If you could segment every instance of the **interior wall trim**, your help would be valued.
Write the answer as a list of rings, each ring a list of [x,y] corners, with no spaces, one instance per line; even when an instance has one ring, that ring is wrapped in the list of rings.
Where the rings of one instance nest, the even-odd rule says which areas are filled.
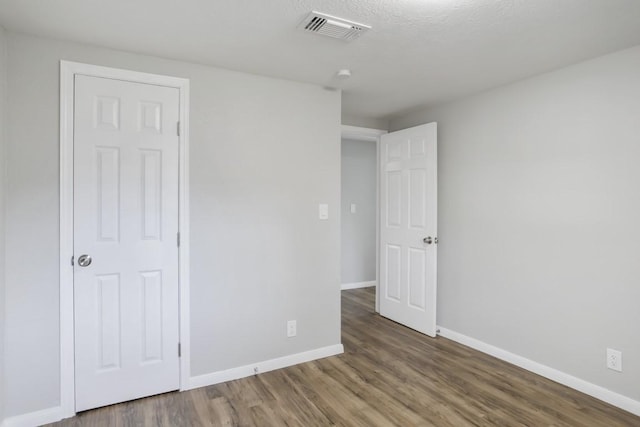
[[[341,290],[347,290],[363,288],[369,287],[373,287],[377,286],[377,281],[364,281],[366,282],[361,282],[349,283],[341,284]]]
[[[438,326],[438,335],[467,346],[517,366],[556,382],[564,385],[598,399],[624,410],[640,416],[640,402],[623,395],[545,365],[515,354],[508,351],[460,333]]]
[[[338,344],[308,351],[285,356],[264,361],[256,362],[248,365],[196,376],[189,379],[185,389],[193,389],[221,383],[242,378],[248,377],[253,375],[267,372],[291,366],[344,353],[344,348],[342,344]]]
[[[59,421],[65,418],[64,411],[62,406],[53,407],[20,415],[8,417],[4,421],[0,422],[0,427],[30,427],[43,425]]]

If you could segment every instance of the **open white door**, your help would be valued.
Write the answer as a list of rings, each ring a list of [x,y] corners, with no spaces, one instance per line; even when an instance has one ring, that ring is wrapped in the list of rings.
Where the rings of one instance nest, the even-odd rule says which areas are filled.
[[[76,410],[79,411],[177,389],[179,385],[178,342],[179,338],[178,231],[179,139],[177,133],[179,114],[179,90],[175,88],[104,78],[75,75],[74,138],[74,303]]]
[[[432,123],[382,135],[380,149],[381,182],[380,195],[380,314],[390,319],[430,336],[436,336],[437,245],[437,123]]]

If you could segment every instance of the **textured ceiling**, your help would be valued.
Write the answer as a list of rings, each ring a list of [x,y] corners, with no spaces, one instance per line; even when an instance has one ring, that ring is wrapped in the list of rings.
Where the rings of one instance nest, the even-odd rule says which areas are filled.
[[[0,0],[0,24],[10,30],[165,57],[214,65],[231,69],[294,80],[341,87],[344,91],[343,114],[365,118],[390,118],[418,108],[453,99],[640,43],[640,0],[224,0]],[[311,9],[372,25],[373,29],[356,41],[348,43],[302,32],[295,27]],[[354,77],[345,82],[338,82],[333,75],[339,68],[351,68]]]

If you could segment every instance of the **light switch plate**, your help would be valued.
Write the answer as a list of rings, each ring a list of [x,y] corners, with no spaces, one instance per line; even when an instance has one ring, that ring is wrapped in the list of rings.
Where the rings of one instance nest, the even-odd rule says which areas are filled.
[[[287,322],[287,337],[295,337],[297,334],[297,321],[295,320],[290,320],[288,321]]]
[[[350,208],[350,212],[353,214],[357,213],[356,212],[356,205],[355,203],[351,203]]]
[[[328,204],[319,204],[319,219],[322,220],[326,220],[330,217],[329,216]]]

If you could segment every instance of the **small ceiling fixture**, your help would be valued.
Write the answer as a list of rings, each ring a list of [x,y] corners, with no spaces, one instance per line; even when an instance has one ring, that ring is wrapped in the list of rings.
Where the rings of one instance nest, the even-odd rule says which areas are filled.
[[[336,76],[341,79],[348,79],[350,76],[351,78],[351,71],[348,69],[341,69],[337,71]]]
[[[325,14],[317,11],[312,11],[305,18],[298,27],[305,31],[323,35],[347,41],[351,41],[357,38],[363,33],[371,28],[370,26]]]

